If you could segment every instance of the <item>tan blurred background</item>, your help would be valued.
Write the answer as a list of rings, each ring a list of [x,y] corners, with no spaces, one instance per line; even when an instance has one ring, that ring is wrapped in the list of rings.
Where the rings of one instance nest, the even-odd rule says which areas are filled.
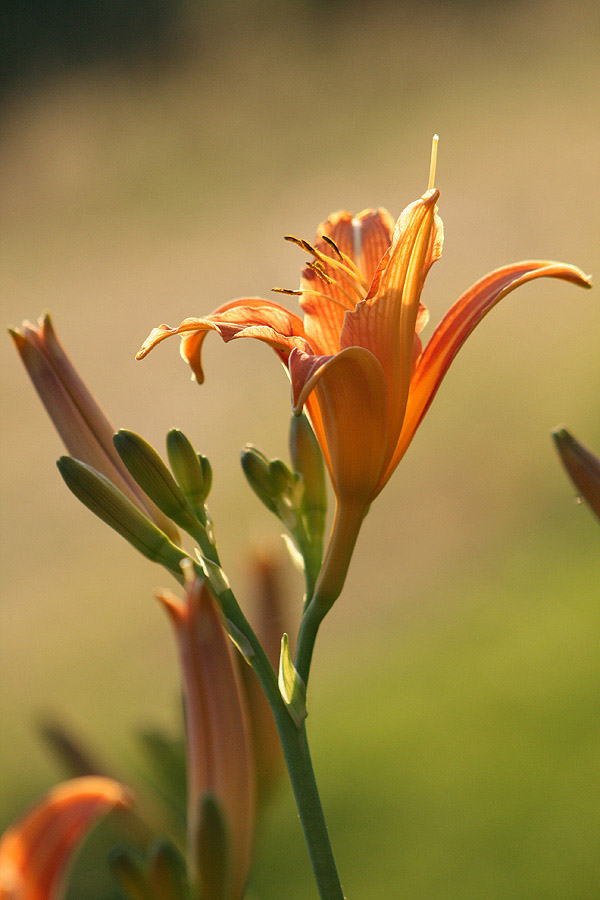
[[[193,385],[172,341],[138,364],[133,355],[153,325],[207,312],[229,298],[296,286],[303,256],[281,239],[288,232],[311,238],[318,222],[334,209],[384,205],[396,214],[426,188],[431,135],[440,133],[438,177],[447,242],[424,290],[433,326],[459,293],[491,268],[526,257],[555,258],[600,271],[599,176],[600,167],[599,64],[600,13],[595,3],[243,3],[175,8],[145,41],[107,44],[78,54],[37,45],[4,73],[0,168],[3,319],[12,326],[49,309],[65,346],[116,426],[134,428],[162,449],[168,427],[181,427],[214,463],[212,507],[224,560],[240,596],[247,597],[243,561],[249,541],[277,539],[278,529],[245,486],[237,460],[241,445],[251,440],[270,455],[285,454],[289,402],[287,381],[267,349],[248,341],[225,347],[216,338],[206,342],[206,385]],[[348,896],[590,898],[599,879],[600,788],[599,527],[562,476],[548,434],[561,422],[600,452],[600,307],[597,296],[560,283],[538,282],[514,294],[486,320],[460,353],[405,460],[368,517],[344,595],[324,627],[315,663],[311,730]],[[169,579],[91,517],[64,489],[53,462],[63,450],[7,339],[0,363],[3,392],[3,593],[0,603],[0,821],[6,821],[57,776],[35,735],[35,721],[48,710],[59,714],[121,765],[137,765],[131,731],[136,722],[174,723],[177,689],[172,639],[152,593]],[[312,896],[299,832],[286,794],[263,838],[256,876],[257,896]],[[284,846],[295,882],[288,884],[273,861]],[[301,590],[290,570],[290,590]]]

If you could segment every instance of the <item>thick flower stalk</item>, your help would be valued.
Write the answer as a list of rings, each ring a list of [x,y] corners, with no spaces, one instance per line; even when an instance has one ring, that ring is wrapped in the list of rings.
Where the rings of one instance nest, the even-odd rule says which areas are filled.
[[[303,270],[300,290],[285,292],[299,295],[304,319],[271,301],[253,297],[233,300],[206,317],[185,319],[176,329],[163,324],[153,330],[137,355],[142,358],[161,341],[175,334],[181,335],[181,354],[191,367],[197,382],[203,382],[201,350],[207,332],[216,331],[225,341],[252,336],[270,345],[285,365],[291,381],[293,410],[298,414],[306,407],[330,473],[336,499],[333,531],[312,601],[314,618],[321,619],[341,592],[360,525],[371,503],[385,485],[405,453],[458,351],[472,331],[495,305],[517,287],[541,277],[558,278],[582,287],[590,287],[590,278],[573,265],[541,260],[522,261],[494,270],[468,289],[449,309],[424,349],[419,336],[429,317],[420,300],[425,278],[442,251],[443,227],[437,212],[438,190],[433,187],[433,168],[428,191],[403,210],[396,223],[385,209],[366,210],[354,216],[344,211],[335,213],[319,226],[316,243],[288,237],[313,258]]]
[[[82,841],[99,818],[114,808],[130,806],[130,795],[120,784],[110,779],[97,777],[85,777],[68,781],[56,787],[0,838],[0,900],[56,900],[61,894],[67,872],[73,856]]]
[[[185,710],[188,776],[188,864],[191,884],[197,885],[204,900],[242,900],[249,872],[254,838],[255,780],[250,730],[244,696],[232,644],[221,624],[216,606],[203,579],[193,578],[188,567],[186,575],[186,595],[183,601],[170,592],[160,592],[159,598],[168,613],[174,629],[179,652]]]

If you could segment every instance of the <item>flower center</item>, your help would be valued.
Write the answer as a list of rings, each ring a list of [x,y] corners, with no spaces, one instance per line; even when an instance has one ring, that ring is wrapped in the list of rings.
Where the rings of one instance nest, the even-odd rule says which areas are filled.
[[[366,295],[369,286],[357,265],[351,257],[341,251],[335,241],[327,235],[321,235],[322,240],[332,249],[334,256],[329,256],[304,239],[300,239],[292,235],[286,235],[284,239],[298,246],[313,257],[313,260],[307,263],[307,267],[326,285],[335,287],[344,299],[339,299],[328,293],[308,288],[293,290],[278,288],[272,288],[274,292],[296,296],[311,295],[323,298],[345,310],[352,310],[358,301],[362,300]]]

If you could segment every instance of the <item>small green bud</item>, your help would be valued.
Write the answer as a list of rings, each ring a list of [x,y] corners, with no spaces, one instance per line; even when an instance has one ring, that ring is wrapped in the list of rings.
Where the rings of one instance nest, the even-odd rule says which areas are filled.
[[[293,474],[287,465],[280,459],[274,459],[269,464],[269,476],[274,489],[281,495],[289,491],[295,487],[296,480]]]
[[[186,531],[194,530],[198,524],[188,505],[184,494],[159,455],[149,443],[133,432],[120,429],[114,436],[113,441],[120,458],[136,482],[153,501],[163,513]]]
[[[195,836],[196,864],[199,893],[203,900],[221,900],[229,896],[231,877],[231,844],[227,824],[219,802],[213,794],[207,792],[201,799],[197,834]]]
[[[191,508],[202,522],[205,518],[204,505],[211,486],[212,473],[207,480],[205,473],[206,468],[210,473],[210,465],[206,457],[199,457],[189,439],[179,429],[171,429],[167,435],[166,443],[169,462],[178,484]],[[202,459],[206,461],[202,465]]]
[[[303,413],[299,416],[292,416],[290,427],[289,441],[290,453],[294,471],[301,476],[304,486],[301,505],[303,514],[306,518],[307,530],[312,540],[321,541],[323,535],[327,505],[325,470],[322,453],[307,416]]]
[[[156,900],[186,900],[189,894],[185,870],[185,863],[180,853],[169,841],[161,840],[152,846],[148,852],[149,862],[148,878]]]
[[[123,537],[147,558],[162,565],[173,573],[178,580],[182,580],[180,562],[187,554],[177,546],[105,477],[86,464],[70,457],[61,457],[57,463],[60,473],[68,488],[86,507]]]
[[[241,463],[244,474],[251,488],[267,508],[277,515],[278,513],[277,502],[280,492],[274,488],[269,467],[269,461],[265,455],[255,447],[247,444],[241,452]]]
[[[108,860],[111,869],[120,886],[130,900],[155,900],[153,893],[148,883],[143,864],[135,852],[124,846],[117,846],[110,852]]]
[[[205,488],[205,500],[208,496],[211,489],[213,477],[212,468],[209,459],[205,456],[198,453],[198,457],[202,470]]]

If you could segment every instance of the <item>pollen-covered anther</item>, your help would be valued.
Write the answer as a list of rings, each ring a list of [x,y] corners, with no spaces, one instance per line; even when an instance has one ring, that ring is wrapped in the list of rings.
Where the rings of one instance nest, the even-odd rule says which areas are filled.
[[[336,271],[355,294],[357,299],[352,298],[338,280],[332,278],[329,283],[333,284],[347,297],[354,307],[357,301],[363,299],[369,286],[355,263],[345,254],[340,251],[336,243],[325,234],[320,237],[332,248],[339,258],[330,257],[320,251],[309,242],[291,235],[286,235],[284,239],[296,245],[314,257],[315,261],[323,266],[328,266]],[[307,267],[312,268],[314,264],[309,263]]]

